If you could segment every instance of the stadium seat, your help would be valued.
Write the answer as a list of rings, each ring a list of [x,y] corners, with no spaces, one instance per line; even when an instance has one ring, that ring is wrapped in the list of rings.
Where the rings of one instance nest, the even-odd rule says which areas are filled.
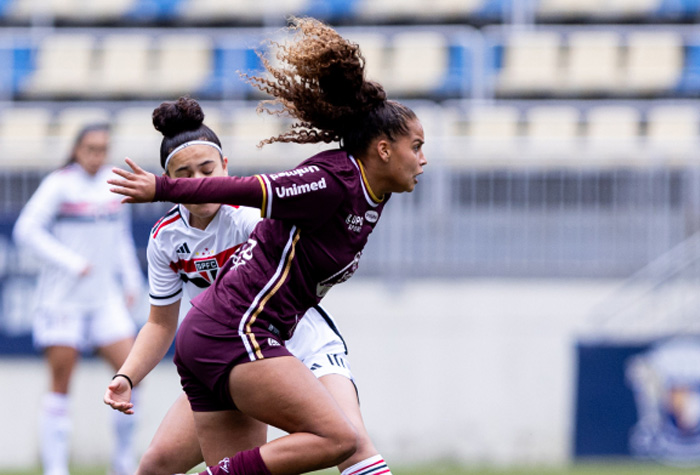
[[[130,157],[147,169],[159,171],[161,166],[159,153],[162,136],[152,125],[152,112],[156,106],[126,106],[113,114],[111,148],[111,159],[122,164],[125,157]]]
[[[658,8],[662,0],[609,0],[605,2],[605,10],[608,15],[609,16],[617,18],[653,18],[654,13]]]
[[[139,0],[93,0],[89,1],[79,0],[72,0],[73,5],[70,11],[60,15],[65,19],[87,23],[95,21],[101,22],[106,21],[113,21],[121,19],[133,8],[138,5]]]
[[[591,16],[603,8],[605,0],[539,0],[537,3],[537,9],[536,13],[539,18],[549,18],[553,17],[560,18],[575,18]]]
[[[461,130],[456,130],[457,134],[465,135],[469,140],[469,145],[473,153],[487,157],[498,155],[513,155],[516,151],[517,141],[521,137],[520,126],[520,112],[516,107],[504,105],[477,105],[468,111],[465,125],[456,124]]]
[[[53,98],[74,97],[80,97],[89,89],[95,40],[93,34],[73,33],[58,33],[44,37],[37,49],[36,68],[24,83],[22,92],[31,97]]]
[[[147,96],[174,97],[184,94],[196,95],[199,90],[204,88],[213,71],[213,42],[210,36],[196,34],[169,34],[156,37],[154,47],[155,57],[153,70],[149,75],[149,82],[145,92]]]
[[[30,20],[34,18],[46,18],[65,17],[70,15],[75,9],[75,0],[46,0],[42,1],[30,0],[14,0],[8,8],[8,17],[19,20]]]
[[[560,88],[560,37],[559,33],[548,31],[523,31],[509,35],[505,41],[502,67],[498,74],[496,87],[497,93],[511,95],[550,94]]]
[[[113,33],[102,38],[98,52],[98,60],[92,80],[92,95],[111,98],[130,97],[137,97],[149,93],[146,87],[149,83],[152,66],[151,46],[152,40],[151,35],[141,34]]]
[[[271,21],[277,24],[282,24],[288,15],[303,13],[309,0],[240,0],[232,1],[210,0],[185,0],[179,9],[181,18],[198,21],[235,21],[252,22]]]
[[[52,113],[47,107],[10,107],[0,110],[0,165],[4,168],[54,168],[64,161],[66,157],[47,147],[47,138],[50,132]]]
[[[407,31],[393,36],[391,40],[391,52],[389,64],[385,66],[387,70],[385,77],[384,85],[389,94],[404,96],[423,96],[437,90],[446,81],[448,74],[449,57],[448,40],[443,33],[429,31]]]
[[[230,115],[230,127],[228,131],[230,142],[226,148],[231,151],[230,159],[233,166],[237,164],[253,164],[257,166],[267,166],[272,164],[276,167],[293,167],[300,160],[313,153],[314,149],[291,144],[271,144],[258,149],[258,144],[263,140],[281,134],[287,130],[292,120],[257,112],[255,107],[250,105],[243,105],[234,107]]]
[[[627,58],[624,71],[624,83],[625,91],[639,94],[662,93],[669,93],[677,86],[682,75],[684,59],[683,40],[680,34],[670,31],[654,31],[650,32],[632,32],[627,38]]]
[[[620,91],[621,81],[621,54],[620,35],[613,31],[574,31],[568,35],[568,52],[565,63],[565,86],[567,91],[573,94],[589,95],[594,94],[612,94]]]
[[[359,32],[357,31],[348,31],[345,35],[348,39],[358,44],[365,60],[365,70],[367,78],[383,83],[386,78],[387,73],[385,69],[388,59],[387,47],[388,41],[385,35],[381,33],[374,33],[366,31]]]
[[[700,111],[697,106],[684,104],[657,105],[648,110],[646,116],[646,135],[647,143],[652,150],[672,158],[678,155],[696,153],[700,136]]]
[[[396,2],[391,0],[357,0],[356,10],[357,17],[366,21],[370,20],[375,21],[379,19],[385,21],[400,20],[419,21],[461,18],[475,16],[486,1],[482,0],[434,0],[429,2],[422,0],[403,0],[398,9]]]
[[[577,146],[579,137],[580,111],[575,105],[543,105],[530,107],[526,112],[526,135],[529,146],[535,149],[538,155],[547,154],[560,154]]]
[[[611,155],[617,155],[631,158],[635,157],[635,147],[639,145],[641,120],[641,113],[637,107],[625,105],[599,105],[588,110],[585,116],[586,129],[585,134],[587,145],[596,153],[599,158],[605,158]]]

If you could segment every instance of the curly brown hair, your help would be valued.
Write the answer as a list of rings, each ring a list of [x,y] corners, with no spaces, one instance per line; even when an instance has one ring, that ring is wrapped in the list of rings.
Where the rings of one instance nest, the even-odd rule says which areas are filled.
[[[386,134],[391,140],[397,135],[408,133],[407,121],[416,117],[408,108],[396,102],[387,100],[387,95],[379,83],[365,79],[365,60],[358,45],[342,37],[332,28],[313,18],[292,18],[288,30],[292,35],[288,42],[282,43],[271,40],[267,42],[280,65],[274,66],[271,60],[262,53],[258,53],[269,75],[265,77],[242,74],[244,79],[259,90],[270,95],[275,99],[261,101],[257,110],[298,119],[286,133],[260,141],[259,146],[276,142],[309,143],[330,142],[340,142],[342,147],[355,154],[364,152],[373,138]]]

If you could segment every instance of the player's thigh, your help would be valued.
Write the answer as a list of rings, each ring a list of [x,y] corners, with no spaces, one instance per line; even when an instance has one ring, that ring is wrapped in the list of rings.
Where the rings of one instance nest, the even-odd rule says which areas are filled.
[[[144,455],[141,459],[137,475],[146,475],[184,473],[203,461],[202,455],[196,433],[193,415],[186,397],[183,392],[176,400],[164,417]]]
[[[296,358],[291,356],[282,356],[236,365],[229,374],[229,387],[234,402],[239,409],[252,417],[291,433],[296,432],[308,432],[323,436],[339,431],[343,431],[349,422],[329,393],[308,368]]]
[[[202,454],[207,465],[214,465],[224,458],[232,456],[236,453],[245,450],[249,450],[264,444],[267,439],[267,425],[237,410],[228,410],[229,411],[194,412],[194,421]]]

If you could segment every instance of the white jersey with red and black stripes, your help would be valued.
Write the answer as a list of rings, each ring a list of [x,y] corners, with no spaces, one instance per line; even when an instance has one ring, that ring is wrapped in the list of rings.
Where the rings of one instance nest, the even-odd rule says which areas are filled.
[[[226,205],[222,205],[215,217],[204,231],[189,225],[189,211],[182,205],[176,205],[157,222],[152,229],[147,249],[150,304],[157,306],[165,306],[181,300],[188,301],[198,295],[212,284],[219,270],[241,244],[247,241],[250,234],[261,219],[259,209]],[[319,377],[329,374],[338,374],[353,379],[346,356],[347,348],[331,316],[318,305],[308,310],[298,327],[292,339],[285,342],[287,348]]]
[[[108,292],[123,296],[123,290],[137,295],[141,292],[143,277],[136,253],[132,235],[128,208],[122,205],[120,197],[110,191],[107,179],[115,176],[109,166],[102,168],[95,176],[88,174],[80,165],[72,164],[50,174],[43,180],[22,211],[15,225],[13,233],[14,240],[21,250],[28,249],[42,261],[36,302],[39,307],[54,309],[86,308],[102,305]],[[87,275],[81,275],[88,265],[91,269]]]
[[[246,241],[250,233],[261,219],[259,210],[251,208],[223,205],[204,231],[189,225],[189,211],[182,205],[176,205],[164,216],[160,219],[152,229],[147,249],[149,290],[150,304],[157,306],[168,305],[183,298],[190,300],[207,288],[216,278],[218,270],[242,242]]]

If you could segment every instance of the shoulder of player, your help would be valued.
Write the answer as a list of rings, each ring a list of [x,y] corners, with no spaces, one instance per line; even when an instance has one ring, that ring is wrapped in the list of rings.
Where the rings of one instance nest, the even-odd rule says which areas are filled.
[[[182,221],[182,216],[179,209],[179,206],[176,205],[169,210],[166,214],[157,221],[151,229],[150,236],[151,239],[156,239],[161,238],[170,231],[175,230],[177,223]]]

